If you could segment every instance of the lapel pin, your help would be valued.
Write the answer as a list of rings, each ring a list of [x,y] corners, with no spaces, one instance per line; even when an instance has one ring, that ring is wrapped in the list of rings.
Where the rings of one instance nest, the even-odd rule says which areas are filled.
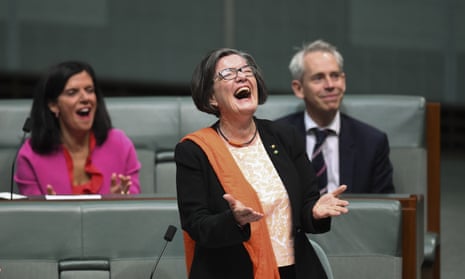
[[[277,155],[279,152],[276,148],[276,145],[275,144],[271,144],[270,146],[272,150],[273,148],[273,154]]]

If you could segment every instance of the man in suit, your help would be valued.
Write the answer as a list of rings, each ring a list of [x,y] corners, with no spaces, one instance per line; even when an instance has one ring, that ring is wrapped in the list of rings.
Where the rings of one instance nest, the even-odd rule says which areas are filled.
[[[339,185],[344,184],[348,186],[346,193],[394,193],[394,188],[392,180],[393,169],[389,157],[389,147],[387,135],[383,132],[369,125],[340,112],[339,108],[346,90],[346,78],[343,68],[343,57],[334,46],[322,40],[318,40],[306,45],[294,55],[290,63],[289,68],[293,79],[291,85],[295,96],[303,100],[305,104],[305,111],[288,115],[275,121],[280,123],[294,125],[306,140],[307,153],[310,159],[315,154],[316,134],[315,128],[320,131],[325,130],[327,135],[321,147],[324,167],[319,166],[324,174],[322,192],[335,190]],[[315,164],[317,157],[311,160]],[[318,173],[319,169],[314,169]]]

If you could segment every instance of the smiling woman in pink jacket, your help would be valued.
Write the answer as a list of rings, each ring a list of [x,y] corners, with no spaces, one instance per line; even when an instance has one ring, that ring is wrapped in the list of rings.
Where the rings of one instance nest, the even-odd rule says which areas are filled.
[[[30,137],[20,149],[16,165],[15,181],[22,195],[67,194],[136,194],[140,192],[139,179],[140,162],[138,160],[134,146],[130,139],[120,130],[112,128],[111,120],[105,105],[102,92],[97,87],[95,74],[91,66],[85,62],[69,61],[52,66],[49,71],[39,83],[36,90],[30,115],[32,128]]]

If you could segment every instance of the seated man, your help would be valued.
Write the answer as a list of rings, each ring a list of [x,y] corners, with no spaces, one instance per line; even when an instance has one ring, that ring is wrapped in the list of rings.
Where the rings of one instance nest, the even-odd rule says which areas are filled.
[[[394,189],[392,177],[393,169],[389,157],[390,152],[387,135],[383,132],[369,125],[344,114],[339,110],[346,88],[345,74],[343,70],[343,58],[334,46],[322,40],[318,40],[305,46],[295,54],[290,63],[289,68],[293,79],[291,85],[295,96],[305,101],[305,111],[300,112],[285,116],[275,121],[280,123],[294,125],[306,139],[307,151],[320,182],[320,193],[331,192],[342,184],[348,185],[346,193],[393,193]]]

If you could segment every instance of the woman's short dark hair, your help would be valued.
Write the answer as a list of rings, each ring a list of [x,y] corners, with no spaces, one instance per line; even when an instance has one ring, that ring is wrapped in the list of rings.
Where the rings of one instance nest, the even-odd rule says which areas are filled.
[[[213,94],[213,85],[216,74],[216,65],[221,58],[234,54],[242,57],[246,60],[247,64],[253,66],[256,70],[255,78],[256,78],[258,90],[258,104],[262,105],[266,101],[268,94],[262,74],[260,69],[251,55],[247,53],[238,50],[227,48],[222,48],[209,52],[196,67],[192,76],[191,85],[191,91],[193,100],[197,108],[201,111],[219,116],[219,111],[217,107],[211,105],[210,101]]]
[[[67,61],[52,66],[40,80],[35,88],[34,97],[30,114],[31,122],[31,146],[34,151],[41,154],[47,154],[57,150],[61,143],[61,133],[58,120],[49,108],[49,103],[57,102],[59,96],[63,91],[69,79],[76,74],[83,72],[87,72],[90,76],[94,84],[95,92],[97,103],[97,107],[92,127],[92,130],[95,136],[97,145],[101,145],[106,139],[109,131],[112,127],[111,119],[105,104],[103,94],[98,86],[95,73],[92,67],[88,63],[77,61]]]

